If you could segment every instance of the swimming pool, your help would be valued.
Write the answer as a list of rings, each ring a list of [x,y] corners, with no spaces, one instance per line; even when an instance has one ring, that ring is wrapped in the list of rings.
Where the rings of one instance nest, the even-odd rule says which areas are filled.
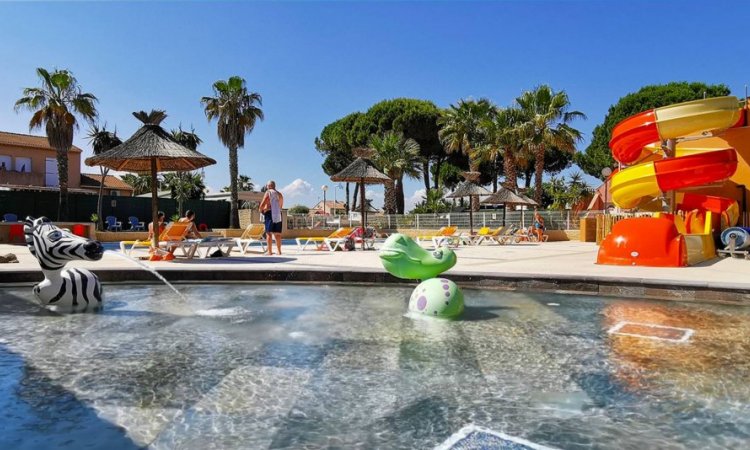
[[[7,288],[0,291],[0,401],[4,417],[0,448],[136,448],[148,445],[152,448],[432,448],[469,423],[559,448],[739,448],[750,440],[750,341],[750,309],[737,307],[636,301],[535,293],[466,290],[466,320],[454,322],[416,321],[403,317],[410,289],[397,286],[181,285],[188,302],[182,302],[162,286],[105,286],[106,306],[102,313],[58,316],[30,304],[30,288]],[[684,343],[685,330],[693,331]]]

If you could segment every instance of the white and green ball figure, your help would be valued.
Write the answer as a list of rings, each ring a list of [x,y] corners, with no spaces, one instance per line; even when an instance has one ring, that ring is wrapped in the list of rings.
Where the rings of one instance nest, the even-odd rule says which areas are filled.
[[[408,307],[410,313],[439,318],[449,319],[456,318],[461,315],[464,309],[464,300],[463,293],[455,283],[445,278],[431,278],[420,283],[414,290],[411,295]]]

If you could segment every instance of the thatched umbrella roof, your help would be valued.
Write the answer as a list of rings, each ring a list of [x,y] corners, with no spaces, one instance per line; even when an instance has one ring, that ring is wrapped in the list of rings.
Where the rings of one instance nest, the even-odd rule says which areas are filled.
[[[151,172],[151,160],[155,158],[158,172],[169,171],[183,171],[194,170],[209,165],[216,164],[215,160],[196,151],[187,148],[176,142],[168,132],[158,125],[152,124],[145,124],[127,140],[121,144],[97,156],[90,157],[85,160],[86,165],[93,166],[98,165],[108,167],[114,170],[147,173]]]
[[[528,204],[528,199],[521,196],[506,188],[502,188],[494,193],[490,194],[487,198],[482,201],[482,203],[491,204]]]
[[[449,198],[476,197],[491,194],[488,190],[483,187],[478,185],[471,181],[464,181],[451,193],[445,196]],[[469,210],[470,216],[469,215],[470,223],[470,233],[473,234],[473,202],[470,202],[470,206]],[[472,174],[477,172],[466,172],[464,175],[470,178]]]
[[[390,180],[390,177],[384,174],[374,167],[366,158],[358,157],[355,161],[335,175],[331,176],[331,180],[335,182],[353,182],[371,184],[381,184]]]
[[[452,192],[446,195],[446,197],[451,198],[458,198],[474,196],[483,196],[492,194],[487,189],[472,182],[468,181],[465,181],[460,183],[456,189]]]
[[[362,223],[362,232],[364,236],[366,229],[366,217],[365,184],[384,184],[392,179],[374,167],[370,161],[361,156],[348,166],[330,178],[333,182],[352,182],[359,183]],[[364,238],[362,241],[362,248],[365,249]]]
[[[514,193],[514,192],[506,188],[502,188],[482,201],[482,203],[489,204],[501,204],[505,205],[503,211],[503,227],[505,223],[507,209],[507,205],[516,204],[524,205],[537,204],[530,199],[522,195]]]
[[[517,194],[521,197],[526,201],[525,205],[526,204],[530,206],[538,206],[538,203],[534,200],[524,194]]]
[[[85,164],[89,166],[104,166],[115,170],[145,173],[150,173],[152,178],[152,222],[155,226],[152,241],[153,248],[158,248],[158,199],[156,178],[159,171],[179,171],[192,170],[217,163],[216,161],[198,152],[185,147],[174,140],[171,135],[159,125],[166,117],[165,111],[153,111],[149,114],[142,111],[132,114],[145,124],[127,140],[121,144],[101,154],[86,159]]]

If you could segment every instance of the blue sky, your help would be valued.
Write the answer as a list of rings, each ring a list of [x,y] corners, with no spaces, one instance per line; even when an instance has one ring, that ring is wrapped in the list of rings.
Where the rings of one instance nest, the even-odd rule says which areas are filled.
[[[166,128],[193,127],[205,141],[200,150],[219,162],[206,170],[207,184],[216,190],[228,184],[227,152],[216,137],[216,128],[206,120],[198,99],[211,93],[212,82],[237,74],[247,79],[249,88],[262,94],[266,118],[246,140],[246,147],[240,150],[240,171],[259,183],[271,178],[286,190],[287,204],[314,204],[321,195],[321,184],[332,185],[320,168],[322,160],[312,142],[325,125],[353,111],[362,111],[384,98],[407,97],[430,99],[442,108],[464,97],[487,97],[501,105],[507,105],[522,91],[543,83],[567,91],[574,107],[589,117],[575,125],[586,134],[585,148],[591,132],[618,98],[644,85],[672,81],[699,81],[728,84],[734,94],[742,95],[750,76],[747,70],[750,51],[743,23],[750,15],[748,2],[674,1],[386,2],[257,2],[5,3],[0,4],[0,130],[27,133],[28,113],[15,114],[12,107],[23,87],[36,85],[35,67],[71,69],[83,87],[98,96],[101,121],[117,129],[120,136],[129,137],[139,126],[130,112],[158,108],[167,110]],[[406,197],[419,197],[420,181],[407,182]],[[84,126],[74,141],[90,155]],[[371,188],[377,205],[382,202],[382,188]]]

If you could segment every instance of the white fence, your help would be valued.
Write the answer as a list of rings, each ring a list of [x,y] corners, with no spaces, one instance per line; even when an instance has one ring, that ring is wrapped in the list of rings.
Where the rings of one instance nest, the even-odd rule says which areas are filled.
[[[390,230],[405,229],[438,229],[444,226],[457,226],[461,229],[469,229],[469,212],[459,213],[421,214],[390,215],[370,214],[366,218],[368,225]],[[336,228],[340,226],[355,226],[360,224],[360,217],[309,215],[289,215],[287,225],[288,229],[313,228]],[[545,226],[548,230],[579,229],[579,216],[569,210],[545,210],[540,212],[545,221]],[[503,210],[480,210],[473,214],[474,229],[484,226],[494,228],[503,225]],[[505,218],[505,224],[516,224],[522,227],[533,225],[533,211],[507,211]]]

